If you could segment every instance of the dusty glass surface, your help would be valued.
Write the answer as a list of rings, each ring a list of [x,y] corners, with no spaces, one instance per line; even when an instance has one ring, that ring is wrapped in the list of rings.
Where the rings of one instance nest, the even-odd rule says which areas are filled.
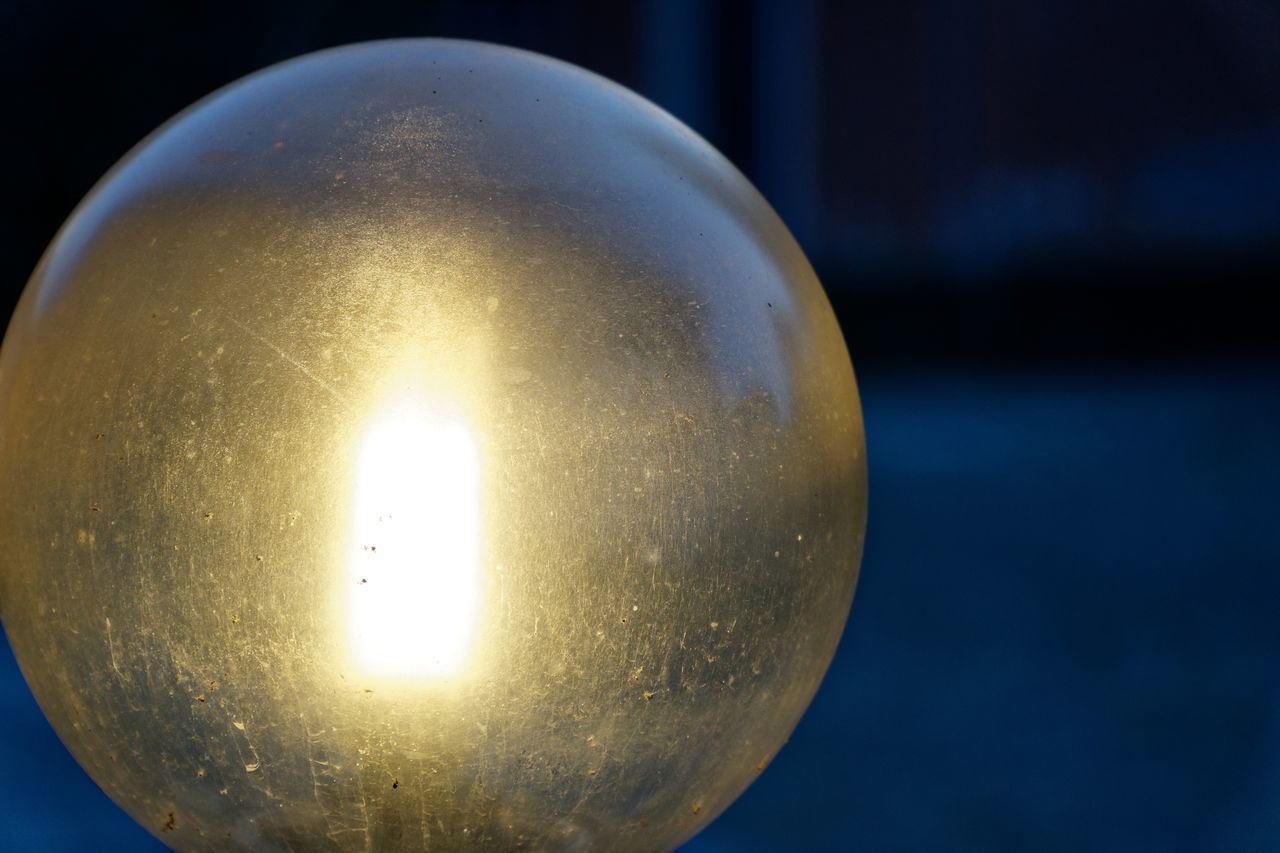
[[[691,132],[643,99],[584,71],[533,54],[478,44],[423,40],[359,45],[303,57],[243,79],[177,116],[123,159],[80,205],[42,259],[12,320],[0,358],[0,610],[24,676],[59,734],[90,775],[136,819],[176,850],[668,850],[714,818],[770,762],[809,702],[835,649],[854,591],[866,517],[864,441],[854,376],[834,315],[804,256],[771,210],[738,171]]]

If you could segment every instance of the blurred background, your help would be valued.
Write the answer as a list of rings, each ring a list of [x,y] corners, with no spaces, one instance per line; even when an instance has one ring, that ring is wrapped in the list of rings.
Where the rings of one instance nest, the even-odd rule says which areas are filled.
[[[147,5],[6,0],[0,10],[6,203],[0,210],[0,252],[8,311],[57,227],[99,176],[144,134],[199,97],[262,66],[325,46],[389,36],[453,36],[517,45],[576,63],[636,89],[706,136],[758,185],[806,249],[840,317],[859,375],[867,424],[872,496],[867,552],[848,630],[819,696],[785,750],[731,810],[687,846],[685,851],[977,850],[1280,850],[1280,333],[1265,300],[1280,279],[1280,4],[1271,0],[951,0],[866,3],[825,0],[336,3],[332,1]],[[148,852],[162,848],[101,795],[52,735],[6,649],[0,659],[0,850]]]

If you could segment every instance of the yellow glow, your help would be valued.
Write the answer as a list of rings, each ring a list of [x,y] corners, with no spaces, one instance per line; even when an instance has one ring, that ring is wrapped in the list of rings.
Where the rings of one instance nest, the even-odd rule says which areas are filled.
[[[469,433],[457,423],[441,420],[420,409],[405,405],[376,419],[364,433],[358,455],[354,500],[354,537],[348,577],[350,593],[349,638],[355,665],[367,675],[397,678],[444,678],[458,674],[466,666],[476,629],[479,592],[478,538],[478,465],[476,447]]]

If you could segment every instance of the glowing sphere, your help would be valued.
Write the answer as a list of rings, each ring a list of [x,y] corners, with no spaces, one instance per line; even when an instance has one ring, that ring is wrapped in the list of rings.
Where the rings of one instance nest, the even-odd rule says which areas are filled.
[[[774,213],[738,172],[697,136],[643,99],[588,72],[532,54],[479,44],[425,40],[358,45],[299,58],[238,81],[180,114],[127,155],[78,207],[40,262],[11,323],[0,359],[0,607],[13,648],[33,692],[63,741],[97,783],[156,837],[178,850],[663,850],[676,846],[725,809],[779,750],[813,695],[834,651],[853,596],[865,525],[863,432],[854,376],[836,320],[805,258]]]

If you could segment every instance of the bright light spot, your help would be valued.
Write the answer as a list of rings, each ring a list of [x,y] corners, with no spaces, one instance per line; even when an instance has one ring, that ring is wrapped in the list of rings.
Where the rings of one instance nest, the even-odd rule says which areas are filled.
[[[353,553],[350,563],[350,641],[356,665],[368,675],[399,678],[442,678],[457,674],[466,665],[476,628],[479,588],[478,543],[478,465],[476,447],[466,430],[456,423],[437,420],[418,410],[401,408],[375,421],[363,437],[357,461]]]

